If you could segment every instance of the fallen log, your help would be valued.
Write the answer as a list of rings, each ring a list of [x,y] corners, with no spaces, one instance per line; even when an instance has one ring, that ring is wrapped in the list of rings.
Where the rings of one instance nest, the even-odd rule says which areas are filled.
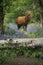
[[[25,46],[29,47],[42,46],[43,48],[43,38],[23,38],[25,39],[22,38],[18,39],[20,38],[16,38],[12,39],[2,40],[0,40],[0,47],[11,47],[20,46],[24,46],[25,48]]]

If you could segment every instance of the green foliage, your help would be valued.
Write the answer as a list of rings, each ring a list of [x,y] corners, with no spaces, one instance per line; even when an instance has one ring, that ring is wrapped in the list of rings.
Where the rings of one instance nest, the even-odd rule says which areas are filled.
[[[14,14],[15,13],[8,13],[5,15],[4,22],[5,23],[10,23],[8,22],[12,23],[15,23]]]
[[[3,65],[8,63],[8,59],[11,58],[12,58],[19,56],[29,57],[33,58],[31,57],[35,58],[39,58],[43,59],[43,49],[42,51],[43,48],[39,47],[37,48],[33,48],[21,47],[16,47],[12,49],[9,48],[5,49],[7,48],[3,49],[4,48],[0,49],[0,64]],[[36,65],[40,65],[43,64],[43,62],[41,63],[36,63]]]
[[[5,18],[8,19],[8,23],[9,21],[10,23],[9,19],[13,19],[14,21],[18,16],[22,16],[26,14],[24,13],[28,10],[31,10],[32,11],[31,16],[32,16],[31,21],[32,22],[36,22],[36,21],[40,22],[40,8],[38,4],[38,0],[36,3],[36,0],[32,1],[34,0],[4,0],[3,3],[4,10],[5,14]],[[8,13],[9,15],[7,15]],[[8,16],[8,18],[6,17]],[[7,14],[6,15],[6,13],[7,13]],[[10,13],[11,13],[12,14],[10,14]],[[12,18],[10,18],[10,17],[11,17]],[[13,21],[12,20],[12,22],[13,22]],[[7,22],[7,21],[6,21],[6,22]]]
[[[31,33],[33,32],[27,34],[27,36],[31,38],[38,38],[42,37],[42,35],[38,33]]]

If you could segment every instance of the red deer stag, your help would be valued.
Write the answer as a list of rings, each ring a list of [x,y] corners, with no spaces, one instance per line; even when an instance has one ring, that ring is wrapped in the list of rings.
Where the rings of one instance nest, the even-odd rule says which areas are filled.
[[[20,16],[16,19],[16,23],[18,28],[19,29],[22,25],[24,29],[27,30],[27,25],[30,20],[30,17],[31,11],[26,11],[26,15],[24,16]]]

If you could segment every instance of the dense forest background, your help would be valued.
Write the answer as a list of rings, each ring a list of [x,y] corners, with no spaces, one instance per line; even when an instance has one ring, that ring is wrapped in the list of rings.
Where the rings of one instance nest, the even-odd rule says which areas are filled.
[[[31,12],[31,20],[30,20],[30,23],[28,23],[29,25],[30,23],[32,24],[32,23],[37,23],[35,24],[36,25],[38,24],[38,29],[40,29],[40,25],[41,25],[41,28],[43,30],[43,0],[4,0],[1,2],[1,0],[0,1],[1,2],[1,5],[0,6],[1,6],[3,11],[0,12],[3,12],[2,14],[3,14],[3,17],[2,17],[3,19],[2,20],[0,19],[0,21],[1,23],[0,24],[1,26],[0,26],[2,31],[2,33],[5,33],[5,30],[7,30],[7,34],[9,30],[8,29],[10,28],[8,26],[9,23],[15,24],[14,25],[16,24],[16,20],[18,16],[24,16],[25,15],[25,13],[27,10],[31,10],[32,12]],[[32,33],[32,37],[36,36],[37,35],[37,33],[35,32],[36,35],[35,35]],[[15,32],[15,29],[13,29],[12,31],[9,32],[14,33]],[[41,37],[39,36],[40,34],[38,34],[38,36]],[[43,32],[41,34],[42,35]],[[12,31],[14,31],[12,32]],[[3,21],[3,22],[2,22]],[[34,27],[35,27],[35,26]]]
[[[15,23],[15,19],[19,16],[22,16],[26,14],[24,13],[28,10],[31,10],[32,11],[32,15],[31,13],[32,17],[31,22],[40,22],[40,7],[38,1],[38,0],[37,1],[33,0],[27,0],[29,1],[25,0],[5,0],[3,1],[4,3],[3,4],[5,16],[4,17],[4,22],[8,22],[9,24],[9,22],[13,23],[11,22]]]

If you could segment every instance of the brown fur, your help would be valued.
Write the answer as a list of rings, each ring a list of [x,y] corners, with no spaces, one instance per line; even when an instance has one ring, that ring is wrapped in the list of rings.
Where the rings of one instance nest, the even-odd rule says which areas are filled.
[[[27,11],[26,14],[26,16],[20,16],[16,19],[16,23],[18,27],[18,30],[22,25],[26,30],[28,22],[30,19],[30,17],[31,11]]]

